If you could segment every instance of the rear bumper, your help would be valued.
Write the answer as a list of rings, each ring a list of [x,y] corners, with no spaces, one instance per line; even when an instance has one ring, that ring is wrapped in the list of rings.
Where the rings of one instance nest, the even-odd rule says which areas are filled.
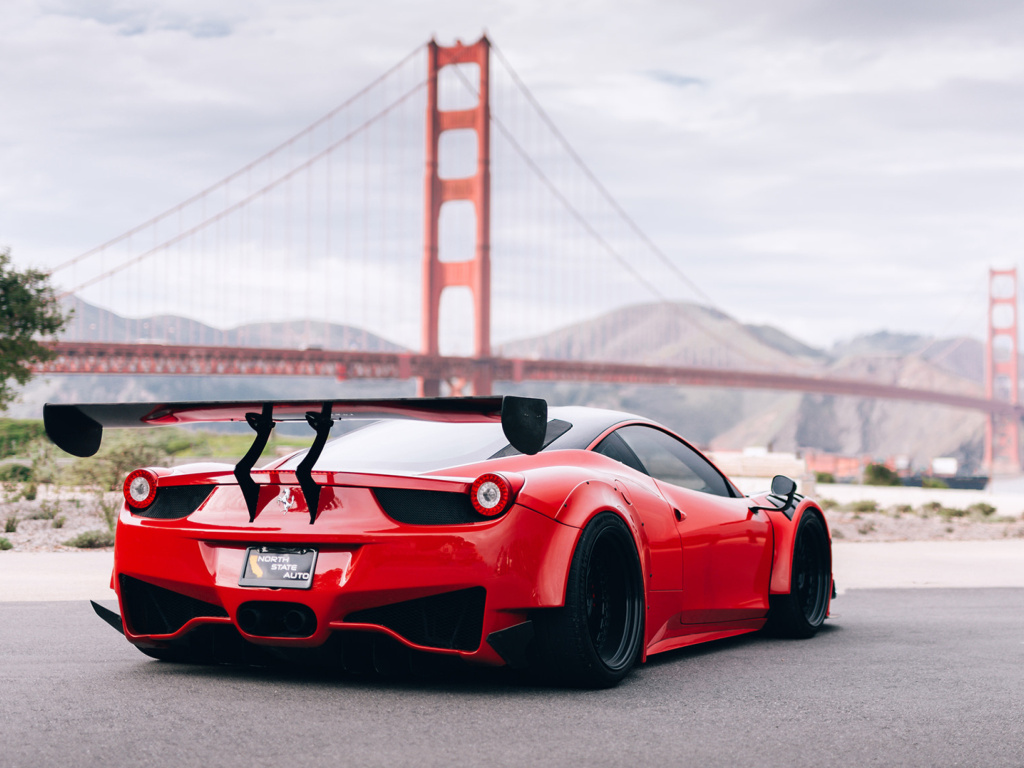
[[[488,636],[522,623],[532,609],[562,605],[567,572],[578,530],[516,504],[498,520],[453,526],[401,525],[386,516],[367,489],[324,487],[320,515],[313,526],[304,510],[260,514],[250,525],[236,486],[221,486],[199,511],[182,520],[142,519],[122,510],[117,532],[113,585],[118,593],[127,639],[142,647],[168,647],[198,627],[212,624],[231,625],[252,644],[291,647],[320,647],[334,632],[369,631],[386,634],[411,648],[459,656],[483,664],[503,665],[503,657],[485,641]],[[319,551],[310,589],[274,589],[239,586],[247,547],[262,545],[313,547]],[[311,610],[314,620],[298,628],[299,635],[266,627],[284,626],[288,606]],[[258,603],[273,618],[258,624],[246,611]],[[290,613],[292,630],[299,625]]]

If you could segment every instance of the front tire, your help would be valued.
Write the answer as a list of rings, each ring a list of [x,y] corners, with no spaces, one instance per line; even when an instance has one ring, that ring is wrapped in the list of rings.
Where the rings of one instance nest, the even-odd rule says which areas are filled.
[[[577,545],[570,567],[564,607],[541,613],[536,622],[538,662],[551,679],[579,687],[604,688],[613,686],[624,678],[639,658],[643,643],[645,598],[641,566],[634,541],[624,522],[615,514],[608,512],[598,515],[586,526]]]
[[[770,595],[770,610],[766,627],[769,632],[779,636],[795,638],[809,638],[816,634],[823,624],[827,614],[831,589],[831,552],[827,533],[824,524],[817,514],[805,510],[797,527],[791,571],[791,588],[788,595]]]

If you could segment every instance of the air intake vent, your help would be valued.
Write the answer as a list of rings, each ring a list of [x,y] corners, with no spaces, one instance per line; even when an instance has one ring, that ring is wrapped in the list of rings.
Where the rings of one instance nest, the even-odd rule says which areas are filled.
[[[421,646],[464,651],[473,651],[479,648],[482,630],[486,590],[480,586],[359,611],[345,617],[344,622],[373,624],[388,628],[409,641]]]
[[[216,486],[212,485],[159,486],[153,503],[149,506],[141,509],[130,509],[132,514],[139,517],[158,519],[179,519],[184,518],[198,509]]]
[[[416,490],[392,488],[378,488],[373,491],[379,503],[387,515],[398,522],[413,525],[448,525],[480,522],[492,519],[479,515],[474,509],[467,493]]]
[[[201,617],[227,617],[226,611],[220,607],[122,574],[120,578],[121,596],[123,607],[129,628],[135,634],[157,635],[170,634],[178,631],[190,620]]]

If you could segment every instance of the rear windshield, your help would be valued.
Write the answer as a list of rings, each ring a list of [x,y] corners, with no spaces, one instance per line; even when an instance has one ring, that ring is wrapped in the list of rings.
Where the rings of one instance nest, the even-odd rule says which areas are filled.
[[[328,471],[419,473],[486,460],[510,448],[499,422],[457,423],[396,419],[381,420],[358,420],[345,423],[351,431],[327,444],[314,469]],[[296,469],[305,452],[289,459],[280,469]]]

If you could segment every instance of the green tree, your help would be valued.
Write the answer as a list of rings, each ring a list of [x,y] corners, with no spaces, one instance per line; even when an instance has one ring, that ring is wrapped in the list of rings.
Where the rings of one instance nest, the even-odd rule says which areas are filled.
[[[55,335],[64,327],[66,320],[60,311],[59,304],[49,283],[49,276],[43,271],[31,269],[20,271],[12,266],[9,249],[0,248],[0,412],[15,398],[15,387],[26,384],[32,376],[31,365],[51,359],[55,353],[41,342],[42,337]]]
[[[864,485],[885,486],[897,486],[902,484],[900,479],[896,472],[881,464],[869,463],[865,468],[863,478]]]

